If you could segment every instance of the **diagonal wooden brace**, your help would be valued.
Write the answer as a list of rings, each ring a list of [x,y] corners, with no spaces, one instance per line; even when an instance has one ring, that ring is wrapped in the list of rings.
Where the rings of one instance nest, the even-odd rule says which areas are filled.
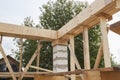
[[[9,71],[10,71],[11,77],[12,75],[13,80],[16,80],[16,78],[14,74],[13,70],[9,62],[9,60],[8,60],[2,47],[0,43],[0,50],[3,57],[5,61],[6,65],[7,66]]]
[[[25,68],[24,71],[25,72],[27,72],[32,63],[36,57],[39,53],[40,50],[42,46],[40,44],[36,50],[28,63]],[[24,73],[23,73],[21,77],[22,79],[24,77]]]

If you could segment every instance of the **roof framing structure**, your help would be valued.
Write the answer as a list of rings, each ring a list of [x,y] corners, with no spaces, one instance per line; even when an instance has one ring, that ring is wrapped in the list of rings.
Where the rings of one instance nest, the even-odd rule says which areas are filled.
[[[92,71],[90,67],[90,62],[89,45],[88,30],[93,27],[97,24],[100,24],[101,32],[101,39],[102,41],[98,51],[96,62],[94,66],[94,69],[97,69],[100,63],[101,57],[103,54],[104,58],[105,69],[109,74],[109,70],[107,68],[111,67],[110,55],[107,35],[108,32],[106,26],[107,28],[107,21],[112,19],[112,15],[117,12],[120,11],[120,0],[97,0],[89,6],[80,13],[66,24],[60,29],[56,31],[57,30],[52,30],[44,29],[34,28],[23,26],[14,25],[12,24],[0,23],[0,34],[1,36],[5,36],[21,38],[25,38],[29,39],[38,40],[51,41],[53,45],[51,46],[55,47],[53,50],[57,48],[55,45],[59,45],[67,47],[68,46],[71,46],[69,47],[70,51],[70,63],[71,71],[75,71],[75,65],[78,65],[76,66],[79,70],[80,66],[78,61],[77,63],[77,58],[73,55],[75,55],[74,42],[74,37],[79,34],[83,32],[83,39],[84,45],[83,43],[84,49],[83,48],[84,56],[84,69],[89,71],[85,71],[85,73],[79,76],[83,77],[83,80],[116,80],[120,80],[120,77],[118,74],[119,77],[118,79],[113,79],[116,77],[112,77],[112,79],[109,78],[111,78],[110,76],[112,75],[106,76],[105,74],[105,78],[102,79],[102,76],[100,75],[103,75],[100,70],[96,71]],[[0,76],[9,76],[10,73],[13,79],[14,80],[15,80],[19,73],[19,78],[20,80],[24,77],[26,76],[35,77],[36,78],[35,74],[42,74],[38,72],[36,72],[31,74],[30,72],[27,72],[33,61],[37,56],[40,51],[39,47],[40,48],[41,48],[39,45],[35,52],[29,61],[27,65],[24,70],[24,72],[20,72],[16,73],[12,70],[8,60],[6,57],[4,50],[2,47],[2,43],[1,43],[0,44],[0,51],[5,61],[10,72],[6,74],[2,73],[2,75],[0,72]],[[66,76],[65,77],[69,78],[68,77],[72,79],[70,80],[76,80],[76,73],[76,72],[69,72],[65,73],[61,73]],[[119,22],[110,26],[110,29],[114,31],[114,32],[118,32],[120,31],[119,26],[120,26],[120,22]],[[61,49],[57,52],[62,51],[64,54],[64,47],[60,47]],[[53,76],[60,75],[62,74],[60,73],[53,73]],[[68,45],[67,41],[69,38],[70,44],[71,45]],[[21,51],[22,53],[22,48],[23,44],[21,44]],[[36,69],[38,69],[38,68],[42,70],[38,65]],[[53,80],[62,80],[57,78]],[[119,69],[120,67],[117,67],[118,71],[119,71],[120,71]],[[39,80],[39,79],[40,75],[39,78],[34,80]],[[106,77],[110,79],[105,79]],[[2,42],[2,38],[1,37],[1,42]],[[61,57],[60,55],[57,57]],[[113,73],[113,74],[117,74],[117,73]],[[43,79],[45,80],[47,78]],[[40,44],[39,42],[37,43]],[[66,50],[65,53],[66,55]],[[54,51],[53,54],[54,56]],[[38,61],[37,64],[39,63]],[[116,70],[111,70],[114,71]],[[27,75],[25,74],[28,73]],[[54,79],[49,79],[52,80]],[[46,70],[45,68],[44,70]],[[69,75],[70,73],[70,77]]]
[[[117,8],[116,9],[117,3],[118,0],[97,0],[94,2],[89,6],[81,12],[75,17],[66,24],[60,29],[58,31],[45,29],[32,28],[28,27],[24,27],[16,25],[8,24],[4,23],[0,23],[0,35],[12,37],[16,37],[32,39],[44,40],[51,41],[57,39],[63,38],[67,38],[67,35],[71,34],[75,36],[81,33],[82,31],[83,33],[83,27],[85,26],[89,28],[90,28],[99,23],[100,22],[99,17],[102,16],[106,17],[107,19],[111,20],[113,14],[119,11],[119,8]],[[119,7],[119,5],[117,6]]]

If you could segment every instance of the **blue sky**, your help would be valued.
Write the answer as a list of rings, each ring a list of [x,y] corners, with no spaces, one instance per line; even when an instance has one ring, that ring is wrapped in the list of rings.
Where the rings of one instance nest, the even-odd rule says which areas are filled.
[[[3,22],[8,23],[21,25],[22,24],[25,17],[30,16],[31,16],[35,23],[39,23],[39,17],[40,13],[39,6],[40,8],[43,4],[47,3],[48,0],[0,0],[0,22]],[[118,43],[120,40],[120,36],[112,32],[109,32],[108,36],[109,38],[109,45],[110,51],[113,55],[113,57],[116,57],[115,60],[117,62],[119,61],[120,64],[120,45],[118,45]],[[13,56],[15,55],[11,53],[11,49],[14,48],[16,48],[16,46],[14,46],[13,42],[13,38],[8,38],[4,37],[3,44],[3,46],[6,52],[6,54],[12,54]],[[108,23],[110,24],[115,22],[119,20],[120,20],[120,13],[116,13],[118,14],[115,14],[112,21]],[[95,1],[93,0],[87,0],[89,3],[90,5],[91,3],[91,2]],[[81,0],[81,1],[85,1],[86,0]]]

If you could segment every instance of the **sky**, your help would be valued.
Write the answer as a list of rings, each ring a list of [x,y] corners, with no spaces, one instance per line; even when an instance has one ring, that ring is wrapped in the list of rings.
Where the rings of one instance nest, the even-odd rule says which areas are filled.
[[[35,23],[39,23],[39,18],[40,12],[39,7],[42,7],[42,5],[47,3],[48,0],[0,0],[0,22],[2,22],[7,23],[20,25],[23,24],[24,18],[29,17],[27,16],[31,16],[31,17],[34,21]],[[109,43],[109,45],[110,53],[113,54],[114,61],[118,63],[120,63],[120,45],[118,43],[120,40],[120,36],[115,33],[110,31],[108,35]],[[7,55],[8,54],[12,56],[16,55],[12,53],[11,54],[11,49],[15,49],[17,47],[14,45],[13,38],[4,37],[3,39],[3,43],[2,45]],[[109,24],[111,24],[115,22],[120,20],[120,12],[118,13],[113,16],[113,20],[108,23]],[[90,4],[95,0],[85,0],[88,1],[89,5]],[[86,1],[84,0],[79,0],[82,1]],[[0,56],[1,58],[1,54]]]

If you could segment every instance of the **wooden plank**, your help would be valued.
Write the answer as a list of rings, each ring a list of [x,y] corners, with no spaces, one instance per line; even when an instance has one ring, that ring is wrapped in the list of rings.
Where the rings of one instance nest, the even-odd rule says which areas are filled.
[[[97,55],[97,57],[94,65],[94,69],[97,69],[99,66],[103,53],[103,49],[102,42],[101,42]]]
[[[111,30],[116,33],[120,35],[120,21],[119,21],[115,23],[111,25],[110,26],[110,30]]]
[[[34,66],[30,66],[30,68],[31,68],[44,71],[48,72],[52,72],[54,71],[50,70],[38,67]]]
[[[39,45],[35,52],[29,61],[25,68],[23,72],[27,72],[27,71],[34,60],[38,54],[42,46],[39,44],[37,45]],[[22,74],[21,78],[25,77],[24,76],[24,74]]]
[[[34,79],[35,80],[65,80],[65,77],[59,76],[42,76],[36,75]]]
[[[36,75],[49,76],[62,76],[76,74],[77,75],[81,74],[85,74],[85,72],[90,71],[100,71],[105,72],[116,71],[120,71],[120,69],[118,69],[119,67],[116,67],[117,69],[111,68],[106,68],[92,69],[93,70],[87,69],[82,69],[73,71],[59,72],[24,72],[18,73],[20,72],[14,72],[15,75],[23,74],[28,75]],[[10,75],[10,72],[0,72],[0,75]]]
[[[75,69],[75,61],[74,57],[73,57],[71,52],[69,53],[71,53],[70,56],[70,67],[71,71],[74,71]],[[73,50],[69,50],[72,51],[74,53],[75,53],[74,50],[74,36],[72,35],[70,35],[70,41],[71,49]],[[76,80],[76,76],[75,75],[71,75],[71,80]]]
[[[67,34],[74,34],[74,31],[80,29],[78,34],[78,32],[74,35],[77,35],[83,31],[81,27],[81,26],[86,25],[88,25],[88,28],[90,28],[95,25],[99,23],[99,19],[98,19],[97,15],[102,13],[102,12],[106,14],[110,15],[110,16],[119,11],[120,10],[116,9],[116,3],[115,1],[117,0],[112,1],[114,0],[97,0],[94,2],[89,6],[81,12],[75,17],[66,24],[59,30],[58,31],[58,38],[60,38],[66,35]],[[105,12],[105,10],[109,10],[109,11]],[[112,7],[109,8],[109,6],[110,6]],[[112,10],[114,11],[111,12],[111,10]],[[110,10],[108,9],[112,9]]]
[[[0,35],[12,37],[23,38],[34,39],[41,40],[45,40],[49,41],[50,40],[57,39],[57,31],[44,29],[34,28],[23,26],[14,25],[12,24],[0,23]]]
[[[101,80],[120,80],[120,71],[111,71],[109,72],[101,72]]]
[[[100,19],[100,24],[102,35],[103,48],[104,56],[105,67],[111,67],[110,55],[108,43],[107,32],[107,27],[106,29],[107,25],[106,22],[106,18],[101,16]]]
[[[8,60],[2,47],[0,43],[0,50],[6,64],[6,66],[7,66],[10,73],[13,79],[14,80],[16,80],[16,78],[14,74],[13,70],[9,62],[9,60]]]
[[[101,80],[100,71],[86,71],[84,76],[85,78],[85,80]]]
[[[59,45],[68,45],[68,41],[64,40],[56,39],[58,40],[53,40],[52,42],[52,46]]]
[[[88,28],[84,26],[83,29],[83,38],[84,44],[83,42],[84,50],[84,68],[86,69],[90,69],[90,58],[89,47],[89,43],[88,32]]]

